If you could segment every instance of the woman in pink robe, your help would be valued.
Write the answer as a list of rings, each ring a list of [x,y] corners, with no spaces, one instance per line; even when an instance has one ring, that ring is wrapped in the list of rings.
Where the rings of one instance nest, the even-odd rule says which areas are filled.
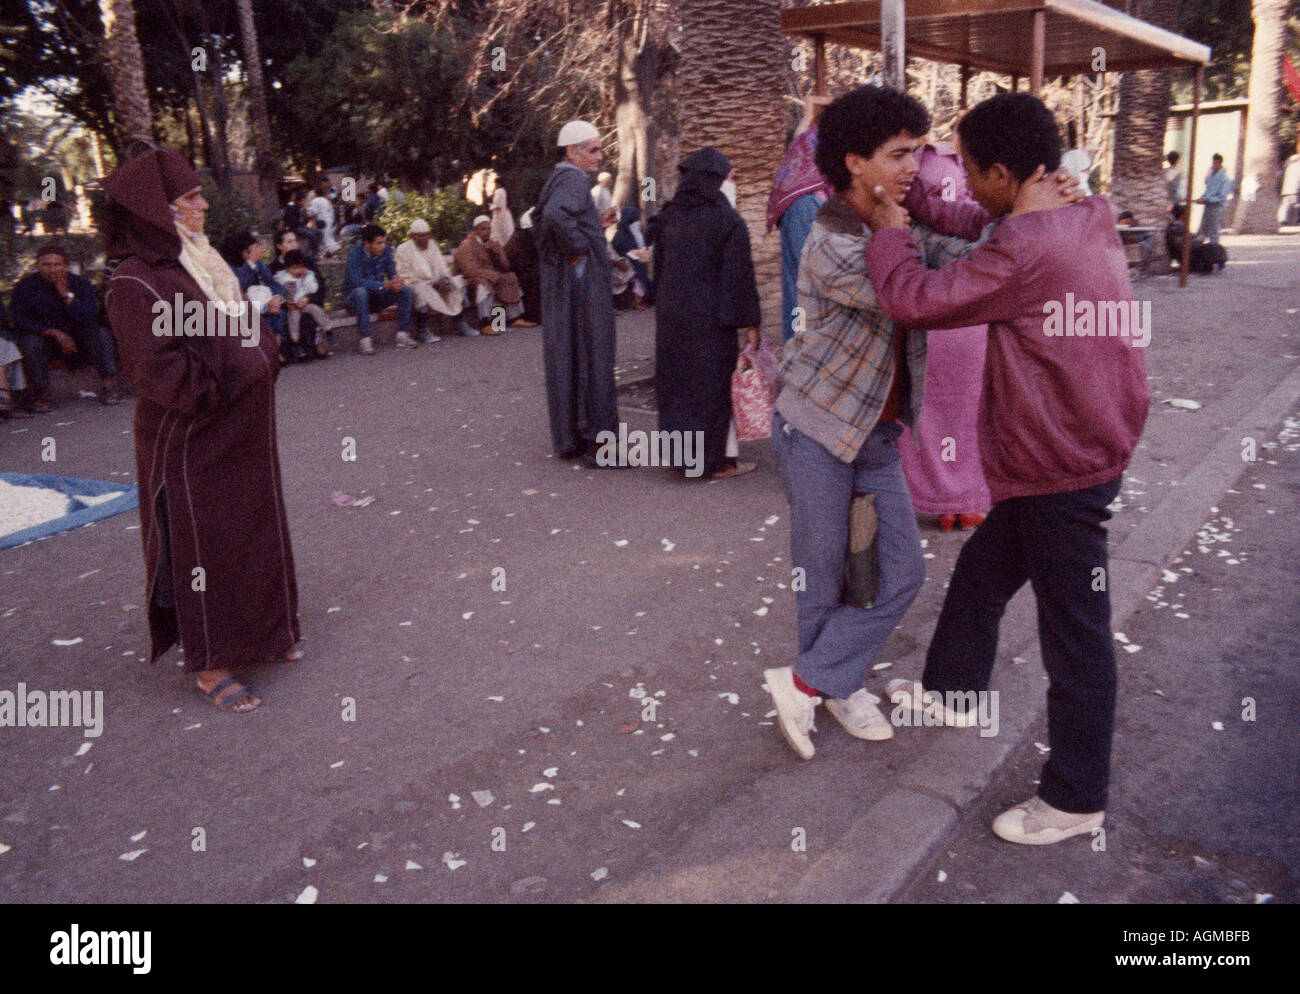
[[[937,515],[941,530],[976,527],[990,506],[990,494],[981,469],[976,430],[986,345],[987,326],[928,332],[925,397],[914,444],[908,427],[897,444],[916,512]],[[918,179],[927,189],[938,188],[946,200],[970,201],[960,157],[950,146],[926,143],[918,152],[919,168]]]

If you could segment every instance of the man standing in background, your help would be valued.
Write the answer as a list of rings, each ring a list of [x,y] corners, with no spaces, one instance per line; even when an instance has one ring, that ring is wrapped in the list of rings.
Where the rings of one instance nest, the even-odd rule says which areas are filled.
[[[1186,188],[1186,178],[1183,172],[1178,167],[1180,156],[1177,151],[1172,151],[1167,154],[1168,165],[1164,173],[1169,210],[1171,215],[1176,212],[1177,207],[1185,202]]]
[[[594,466],[597,435],[603,430],[616,431],[618,420],[614,371],[615,344],[609,249],[589,187],[589,178],[601,165],[603,154],[599,131],[587,121],[576,120],[564,125],[559,134],[560,159],[540,193],[536,209],[548,408],[554,451],[563,459],[582,457]]]
[[[1205,190],[1197,202],[1205,206],[1197,235],[1212,244],[1219,244],[1221,230],[1228,200],[1232,195],[1234,188],[1233,182],[1223,168],[1223,156],[1217,153],[1212,156],[1212,164],[1206,179]]]

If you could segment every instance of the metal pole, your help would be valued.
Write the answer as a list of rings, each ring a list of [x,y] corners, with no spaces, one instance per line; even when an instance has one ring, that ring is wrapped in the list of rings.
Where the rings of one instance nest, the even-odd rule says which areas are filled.
[[[825,46],[825,36],[820,33],[814,36],[814,64],[815,72],[814,93],[819,96],[825,95],[826,91],[825,83],[826,71]]]
[[[1184,222],[1185,226],[1180,273],[1180,287],[1186,287],[1187,283],[1190,260],[1191,234],[1191,211],[1193,196],[1193,186],[1195,178],[1195,155],[1200,102],[1203,78],[1203,66],[1197,65],[1196,70],[1193,99],[1192,120],[1188,155],[1187,200]]]
[[[1043,81],[1045,57],[1045,11],[1040,9],[1033,12],[1032,45],[1032,55],[1029,90],[1035,96],[1039,96]]]
[[[968,64],[963,63],[960,67],[960,100],[959,105],[961,109],[965,110],[968,105],[968,85],[970,73],[970,68]],[[1300,135],[1297,140],[1300,141]]]
[[[885,85],[899,91],[906,91],[905,62],[905,17],[904,0],[881,0],[881,39],[883,63],[883,77]]]

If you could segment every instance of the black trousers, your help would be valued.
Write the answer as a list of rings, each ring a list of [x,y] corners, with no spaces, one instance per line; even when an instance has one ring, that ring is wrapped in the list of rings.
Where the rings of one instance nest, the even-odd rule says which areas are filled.
[[[986,691],[994,661],[1000,621],[1009,600],[1027,580],[1036,595],[1040,648],[1048,677],[1049,758],[1042,772],[1038,795],[1051,806],[1072,813],[1096,812],[1106,807],[1116,692],[1116,660],[1110,627],[1109,578],[1106,523],[1120,486],[1120,477],[1100,485],[1067,493],[1006,499],[995,504],[985,521],[976,529],[960,553],[927,657],[922,682],[927,691]]]

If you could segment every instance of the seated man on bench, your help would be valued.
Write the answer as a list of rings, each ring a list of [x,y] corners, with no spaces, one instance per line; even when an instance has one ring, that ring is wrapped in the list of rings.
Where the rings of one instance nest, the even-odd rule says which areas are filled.
[[[387,246],[385,229],[377,225],[367,224],[361,229],[359,241],[348,252],[343,288],[344,301],[347,309],[357,317],[358,349],[362,355],[374,355],[374,348],[371,341],[370,316],[372,309],[378,311],[396,304],[399,329],[395,343],[398,348],[415,348],[419,343],[411,336],[413,295],[411,290],[397,274],[393,251]]]
[[[511,271],[503,247],[490,239],[492,221],[485,214],[475,218],[473,228],[455,252],[454,258],[458,271],[466,280],[467,288],[477,308],[481,334],[498,335],[501,329],[493,323],[494,314],[499,307],[512,327],[536,327],[535,323],[523,319],[522,291],[518,278]]]
[[[24,276],[14,288],[11,309],[18,347],[22,354],[27,386],[21,405],[32,414],[51,411],[49,360],[61,356],[71,365],[85,360],[93,363],[101,380],[100,403],[110,405],[119,403],[113,343],[109,334],[97,321],[98,304],[94,287],[88,279],[70,272],[64,250],[57,245],[46,245],[38,251],[36,262],[37,272]]]

